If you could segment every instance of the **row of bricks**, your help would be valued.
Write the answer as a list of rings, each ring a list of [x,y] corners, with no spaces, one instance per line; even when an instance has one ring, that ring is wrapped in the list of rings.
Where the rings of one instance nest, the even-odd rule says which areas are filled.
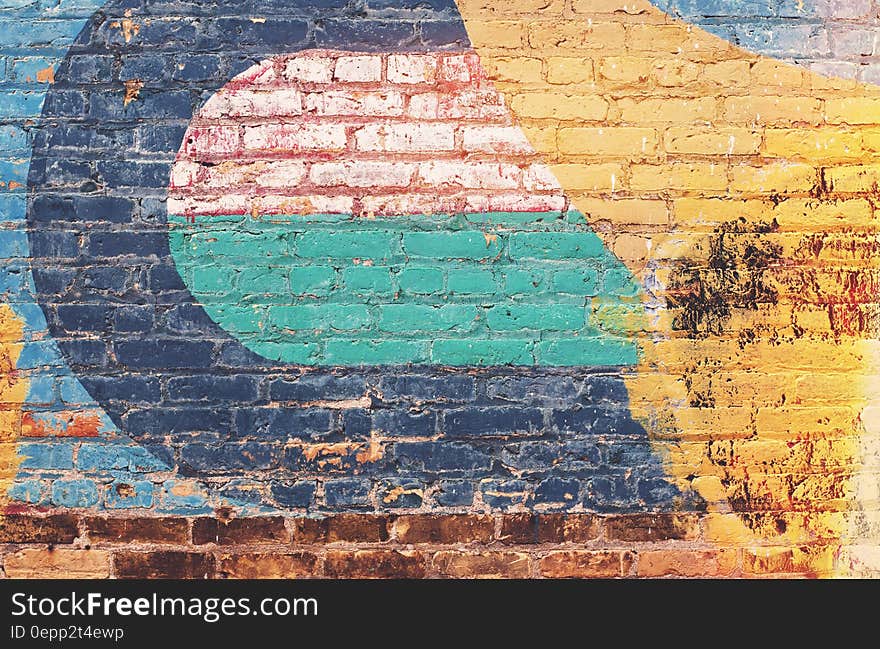
[[[251,403],[261,401],[284,403],[306,403],[321,401],[333,406],[369,397],[374,407],[378,404],[450,410],[463,401],[495,405],[511,402],[532,405],[550,405],[576,401],[585,405],[597,405],[607,401],[618,402],[628,398],[620,376],[600,376],[583,382],[576,378],[561,376],[511,378],[503,377],[476,380],[469,376],[450,376],[442,379],[401,375],[389,381],[365,382],[365,377],[353,376],[340,379],[326,375],[295,382],[255,374],[177,376],[162,382],[152,377],[119,376],[93,377],[90,384],[94,392],[111,401],[124,401],[134,404],[163,401],[169,404],[200,401]],[[847,373],[834,371],[796,376],[783,373],[744,371],[716,371],[712,376],[715,407],[739,420],[735,412],[724,410],[731,406],[781,406],[783,401],[805,407],[857,400],[863,392],[861,385],[853,383]],[[32,407],[55,406],[51,411],[30,411],[35,424],[21,429],[22,436],[43,436],[43,430],[63,429],[53,423],[87,417],[91,397],[85,394],[76,381],[61,373],[22,370],[18,375],[30,385],[26,404]],[[658,372],[654,381],[674,383],[682,378]],[[704,381],[693,379],[692,390],[699,390]],[[686,421],[696,424],[687,413],[682,413]],[[642,396],[640,400],[650,402],[650,396]],[[877,380],[867,375],[866,380]]]
[[[628,79],[628,94],[617,92],[611,98],[596,89],[586,92],[574,84],[553,92],[540,91],[530,92],[527,85],[504,97],[489,89],[469,89],[454,93],[421,93],[408,95],[394,90],[357,91],[340,89],[318,93],[305,93],[292,89],[220,91],[200,110],[198,124],[209,130],[206,137],[217,138],[229,133],[230,123],[260,124],[283,118],[302,117],[305,123],[323,123],[327,128],[347,122],[332,118],[351,116],[393,118],[387,123],[412,125],[425,120],[480,120],[500,122],[510,121],[505,106],[508,102],[514,113],[523,119],[552,119],[562,122],[601,122],[608,126],[622,124],[715,123],[720,127],[740,126],[840,125],[873,126],[880,124],[880,99],[868,97],[821,98],[804,90],[804,94],[727,95],[723,97],[679,96],[667,92],[665,97],[647,96],[638,83]],[[265,141],[257,130],[249,135],[243,147],[251,150]],[[200,142],[189,150],[202,154],[210,146]],[[612,59],[607,65],[621,65]],[[218,145],[232,146],[222,140]]]
[[[816,75],[824,73],[832,77],[840,75],[846,64],[835,70],[830,61],[811,64],[813,75],[806,69],[768,59],[757,59],[747,55],[740,55],[735,58],[712,57],[701,60],[690,60],[686,53],[675,57],[658,51],[626,55],[612,54],[599,57],[586,52],[578,56],[564,55],[549,50],[527,56],[504,52],[482,59],[489,81],[521,83],[521,89],[528,90],[530,85],[549,84],[553,90],[563,95],[568,89],[607,99],[612,107],[620,98],[629,106],[651,94],[659,104],[706,97],[712,91],[724,91],[724,97],[749,97],[751,102],[761,103],[761,95],[754,94],[757,89],[770,96],[768,103],[792,93],[810,106],[816,101],[827,100],[831,114],[845,121],[850,115],[862,124],[862,109],[877,105],[870,97],[847,97],[845,91],[855,88],[855,82],[827,79]],[[863,80],[877,82],[873,66],[865,65]],[[855,78],[856,74],[843,75]]]
[[[609,50],[615,52],[639,53],[650,52],[679,53],[682,57],[700,60],[716,60],[720,58],[737,58],[741,55],[732,42],[744,49],[760,50],[765,41],[761,40],[763,21],[743,19],[733,21],[729,26],[728,42],[720,39],[709,39],[692,31],[690,26],[682,24],[648,24],[575,20],[562,20],[542,12],[541,16],[531,20],[468,20],[468,32],[473,41],[479,43],[492,43],[492,50],[522,52],[532,51],[539,57],[548,53],[569,52],[573,55],[583,51]],[[854,57],[850,47],[837,47],[839,41],[862,39],[867,47],[871,47],[873,35],[872,23],[857,27],[849,22],[832,22],[827,27],[805,24],[800,27],[801,42],[796,44],[781,40],[771,53],[780,58],[789,57],[818,61],[839,59],[845,61]],[[866,52],[869,56],[875,53],[872,49]]]
[[[264,475],[264,466],[248,467],[254,472],[247,478],[239,478],[216,486],[214,498],[243,505],[263,505],[276,510],[321,511],[383,511],[454,508],[547,510],[552,511],[636,511],[653,510],[673,494],[673,490],[663,479],[631,475],[648,473],[644,466],[630,466],[626,477],[623,469],[609,470],[600,478],[578,479],[546,476],[545,470],[527,481],[509,478],[509,471],[496,471],[498,478],[484,477],[489,471],[460,471],[474,475],[469,479],[441,480],[428,476],[354,480],[334,477],[350,473],[359,463],[352,455],[332,455]],[[157,483],[133,475],[116,478],[79,478],[60,477],[40,478],[38,472],[26,471],[10,491],[10,497],[19,502],[41,507],[116,509],[151,509],[167,512],[204,513],[211,510],[212,500],[200,489],[186,487],[185,495],[180,497],[181,481],[169,480]],[[808,498],[795,497],[789,507],[792,511],[816,508]],[[238,464],[212,467],[213,474],[238,473],[242,466]],[[754,509],[763,511],[775,509],[780,505],[766,502]],[[786,477],[803,480],[806,473],[793,473]],[[200,463],[193,462],[197,469],[205,469]],[[215,452],[213,459],[223,462]],[[557,472],[565,471],[564,464]]]
[[[736,537],[730,534],[743,522],[738,514],[651,513],[613,514],[530,513],[479,514],[372,514],[344,513],[315,518],[269,516],[230,518],[221,511],[217,517],[144,516],[119,517],[57,512],[44,515],[25,513],[7,513],[0,524],[0,543],[65,545],[85,542],[93,545],[120,543],[127,544],[244,546],[249,545],[356,543],[431,543],[442,545],[477,543],[483,545],[587,544],[596,541],[636,543],[657,543],[667,541],[699,541],[713,538],[733,541]],[[802,526],[811,515],[782,510],[774,515],[780,527],[800,532],[790,537],[791,543],[798,545],[834,538],[834,530],[865,517],[857,512],[829,512],[813,515],[814,525],[807,529]]]
[[[590,215],[591,220],[603,220],[614,226],[637,225],[644,229],[651,227],[665,227],[697,233],[714,230],[726,222],[734,222],[743,217],[747,220],[739,225],[739,232],[763,231],[767,228],[760,224],[776,222],[779,232],[833,232],[845,227],[848,232],[874,225],[874,205],[865,198],[847,198],[842,194],[824,199],[812,197],[814,188],[819,185],[819,169],[797,164],[774,164],[764,168],[748,167],[734,168],[755,175],[752,181],[737,188],[736,193],[772,194],[775,198],[743,198],[739,196],[669,199],[616,197],[612,200],[578,195],[575,200],[580,211]],[[99,224],[112,223],[126,224],[130,228],[141,228],[153,217],[145,203],[132,196],[79,196],[47,195],[33,199],[42,209],[71,210],[96,229]],[[591,165],[557,165],[553,170],[573,186],[595,187],[590,180]],[[864,193],[870,192],[870,167],[861,166],[862,186],[852,188]],[[305,214],[298,218],[304,223],[321,222],[322,216]],[[8,239],[20,236],[11,230],[1,230],[0,237],[7,246]],[[488,220],[503,222],[508,218],[503,214],[489,215]],[[125,273],[122,269],[105,269],[99,272]],[[836,178],[841,183],[843,170],[838,170]],[[145,224],[132,222],[136,214]],[[827,169],[823,174],[830,177],[835,170]],[[405,208],[399,214],[417,214]],[[855,177],[858,172],[854,166],[849,172]],[[574,216],[574,212],[564,215],[570,221]],[[626,179],[621,167],[621,179]],[[880,175],[880,168],[872,176]],[[443,218],[435,213],[434,219]]]
[[[729,199],[730,203],[719,203],[718,207],[734,206],[737,199],[788,194],[800,199],[815,195],[844,198],[873,195],[880,164],[843,164],[825,167],[831,161],[809,160],[794,163],[778,162],[759,167],[752,162],[738,165],[725,158],[714,162],[677,160],[662,164],[578,161],[550,165],[549,172],[567,185],[576,206],[599,217],[606,213],[613,219],[615,213],[628,216],[625,205],[584,203],[582,195],[609,196],[615,200],[694,197]],[[408,215],[480,212],[555,211],[566,209],[567,203],[557,191],[535,190],[531,194],[503,192],[455,191],[420,193],[420,188],[407,192],[383,193],[381,184],[377,193],[365,188],[338,187],[335,191],[297,195],[297,190],[286,189],[263,196],[230,193],[222,196],[212,195],[210,190],[198,198],[180,196],[177,191],[168,202],[171,214],[302,214],[327,213]],[[125,171],[108,162],[97,165],[103,179],[120,180],[123,187],[134,187],[136,175],[141,172],[149,176],[162,171],[153,163],[133,163]],[[776,209],[768,203],[764,206],[767,211]],[[785,213],[789,208],[783,205],[778,211]],[[812,205],[822,206],[821,202],[811,201]],[[707,216],[712,217],[712,210],[706,210]],[[489,177],[499,177],[489,170]],[[63,191],[62,184],[55,191]]]
[[[704,578],[777,576],[798,577],[830,576],[830,572],[819,575],[811,562],[832,557],[836,547],[832,545],[794,548],[780,547],[748,549],[648,549],[636,551],[606,550],[551,550],[536,552],[505,550],[362,549],[249,552],[194,552],[189,549],[141,551],[136,550],[12,548],[1,559],[4,573],[10,578],[98,578],[183,579],[227,578],[235,579],[370,578],[398,579],[441,578],[617,578],[700,577]]]
[[[230,344],[225,340],[193,341],[177,338],[119,340],[109,347],[101,341],[72,338],[64,341],[69,362],[92,369],[107,368],[108,372],[132,366],[197,371],[210,367],[223,371],[252,368],[252,356],[243,353],[240,344]],[[827,334],[821,331],[812,336],[805,336],[799,330],[783,336],[773,332],[755,331],[748,342],[752,355],[743,355],[743,337],[735,332],[725,336],[717,336],[707,345],[724,360],[729,371],[761,369],[768,372],[796,369],[806,371],[863,371],[864,353],[844,346],[816,350],[816,340],[827,340]],[[451,340],[444,343],[449,354],[445,362],[455,366],[534,365],[529,341],[461,341],[458,346]],[[428,360],[427,350],[409,341],[388,340],[373,345],[351,340],[340,340],[334,347],[335,356],[324,360],[327,364],[382,365],[401,365],[402,351],[410,358],[423,362]],[[609,365],[628,365],[634,362],[636,338],[620,341],[605,335],[604,342],[589,339],[554,342],[548,362],[593,366],[597,352],[608,353]],[[688,370],[694,344],[691,338],[680,335],[657,340],[656,336],[639,336],[637,340],[643,343],[649,340],[657,354],[679,352],[663,365],[668,372]],[[269,346],[262,350],[270,363],[277,360],[279,369],[288,363],[311,364],[318,362],[319,345],[287,346],[280,348]],[[30,342],[24,346],[21,368],[25,370],[60,366],[54,345]],[[579,362],[582,353],[588,356]]]
[[[464,304],[428,305],[406,304],[382,304],[370,307],[362,304],[274,305],[261,310],[242,309],[234,319],[230,331],[237,333],[262,333],[283,340],[289,336],[299,338],[306,334],[317,337],[344,332],[354,335],[382,335],[377,332],[394,333],[401,337],[420,336],[424,332],[453,332],[457,335],[475,336],[481,334],[494,337],[496,332],[517,332],[538,331],[550,336],[552,332],[580,332],[585,335],[598,336],[599,332],[592,324],[592,306],[536,303],[485,306]],[[67,330],[94,332],[91,323],[98,312],[110,313],[105,308],[59,307],[60,316]],[[98,317],[99,326],[106,322]]]
[[[473,189],[508,190],[520,190],[528,192],[561,191],[556,180],[544,165],[524,163],[482,162],[456,160],[415,162],[358,160],[310,163],[306,160],[292,160],[287,159],[230,163],[219,167],[179,161],[173,167],[171,177],[171,193],[181,195],[185,189],[209,195],[218,188],[254,188],[246,194],[258,195],[269,190],[292,196],[324,193],[329,188],[351,188],[363,193],[390,192],[393,188],[404,190],[449,192]]]
[[[827,83],[820,86],[816,78],[800,68],[765,59],[740,59],[697,62],[653,52],[632,56],[591,57],[586,51],[578,56],[541,55],[489,58],[481,62],[487,72],[474,62],[475,55],[457,55],[445,58],[456,62],[439,76],[444,84],[481,82],[485,78],[501,81],[517,81],[526,84],[544,82],[562,87],[579,84],[596,84],[600,88],[614,89],[616,95],[639,94],[651,89],[675,95],[714,88],[723,89],[733,95],[744,95],[758,87],[777,92],[783,89],[803,92],[813,98],[828,95],[833,113],[846,120],[848,115],[860,120],[864,114],[863,108],[851,113],[852,108],[876,105],[871,98],[835,98]],[[175,54],[142,56],[124,59],[118,68],[112,56],[90,55],[70,56],[70,67],[64,83],[86,86],[136,79],[148,86],[173,87],[177,82],[193,85],[214,79],[229,62],[222,55],[210,54],[182,57]],[[274,86],[300,86],[289,81],[305,82],[311,90],[314,83],[334,83],[334,88],[347,86],[343,81],[332,79],[333,59],[311,56],[292,60],[284,65],[288,71],[276,75],[287,79],[288,83],[275,81]],[[52,61],[39,57],[6,59],[6,82],[0,77],[0,87],[26,89],[29,84],[44,85],[52,79]],[[407,84],[417,79],[423,82],[434,81],[439,57],[414,55],[394,57],[402,61],[426,61],[412,66],[388,68],[393,82]],[[228,84],[230,89],[243,85],[244,80],[263,84],[261,80],[242,75]],[[358,84],[359,88],[376,88],[378,79],[369,79],[370,85]],[[407,89],[409,93],[424,91],[424,87]],[[0,57],[0,76],[3,70],[3,57]],[[869,75],[872,66],[864,66]]]
[[[660,127],[606,125],[604,109],[591,116],[567,115],[564,103],[554,101],[546,104],[546,113],[526,110],[521,117],[532,120],[527,126],[541,126],[540,133],[530,132],[540,138],[546,148],[555,141],[554,149],[563,155],[650,160],[666,154],[692,156],[758,156],[787,159],[798,158],[822,162],[869,161],[880,152],[880,129],[823,125],[808,129],[791,127],[791,122],[775,127],[762,127],[773,118],[751,112],[739,122],[742,126],[726,122],[710,125]],[[252,160],[268,154],[287,157],[300,152],[339,152],[420,154],[484,152],[495,153],[529,153],[521,137],[511,133],[509,126],[465,126],[457,116],[453,121],[438,123],[419,121],[360,124],[335,121],[331,123],[281,122],[235,125],[197,126],[192,129],[185,150],[193,159],[212,161],[245,154]],[[547,125],[546,119],[599,122],[589,126]],[[583,110],[590,104],[580,97],[572,97],[570,101]],[[656,105],[646,108],[656,116]],[[289,165],[292,174],[297,168]]]
[[[502,18],[506,16],[515,17],[526,15],[564,17],[614,15],[623,12],[630,16],[637,16],[645,22],[665,23],[669,20],[665,15],[652,10],[649,2],[634,0],[520,0],[516,4],[500,5],[490,0],[465,0],[469,7]],[[795,3],[780,2],[751,4],[738,3],[713,7],[711,15],[726,23],[748,22],[756,18],[803,18],[803,9]],[[868,18],[872,16],[871,10],[876,4],[876,0],[813,0],[810,6],[812,15],[822,22]],[[673,7],[672,3],[662,3]]]
[[[880,165],[859,157],[847,143],[817,138],[813,144],[821,147],[789,161],[772,160],[763,165],[750,158],[739,163],[725,155],[715,159],[679,157],[663,162],[624,160],[603,163],[590,155],[550,164],[547,170],[533,169],[527,182],[533,183],[531,193],[500,191],[497,201],[485,192],[454,192],[465,184],[505,183],[497,162],[471,168],[461,166],[462,176],[455,175],[456,162],[430,164],[431,173],[451,181],[443,191],[452,199],[460,197],[460,205],[449,199],[446,206],[431,196],[444,186],[415,185],[410,192],[383,193],[380,179],[374,190],[359,181],[349,180],[350,185],[327,185],[320,194],[305,194],[297,204],[296,190],[286,190],[273,197],[274,192],[285,188],[271,169],[276,164],[282,177],[290,161],[265,163],[265,178],[259,182],[260,173],[252,173],[248,163],[241,167],[243,187],[268,195],[249,201],[247,196],[231,197],[222,201],[190,174],[195,169],[182,167],[176,179],[182,189],[196,186],[207,195],[190,201],[192,213],[246,213],[287,209],[289,213],[352,213],[352,192],[376,203],[375,211],[379,211],[384,201],[400,214],[482,211],[505,212],[563,209],[557,190],[550,187],[550,173],[577,195],[592,192],[624,198],[631,192],[671,196],[689,195],[737,198],[744,195],[793,194],[871,194]],[[117,200],[124,200],[126,188],[139,188],[140,192],[167,189],[169,169],[166,163],[133,161],[125,165],[109,159],[92,163],[69,159],[58,162],[59,170],[73,177],[78,173],[88,173],[116,186],[122,191]],[[61,175],[49,189],[60,194],[73,187]],[[18,176],[26,170],[19,162],[9,167],[10,174]],[[802,132],[795,136],[806,142],[811,136]],[[363,168],[368,169],[373,161],[363,161]],[[432,190],[429,194],[419,194],[420,188]],[[91,200],[98,202],[101,197],[96,194]],[[512,201],[523,207],[509,206]],[[294,174],[300,166],[293,164]],[[835,158],[842,164],[832,164]]]

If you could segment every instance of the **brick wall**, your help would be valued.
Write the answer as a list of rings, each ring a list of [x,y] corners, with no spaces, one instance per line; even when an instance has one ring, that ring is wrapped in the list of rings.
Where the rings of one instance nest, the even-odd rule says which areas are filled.
[[[0,110],[0,256],[4,261],[0,315],[0,485],[7,499],[0,537],[6,576],[343,576],[545,577],[634,576],[870,575],[878,570],[878,493],[876,185],[880,107],[873,39],[880,11],[873,2],[744,3],[548,0],[496,3],[480,0],[133,3],[80,1],[49,10],[11,4],[2,19]]]

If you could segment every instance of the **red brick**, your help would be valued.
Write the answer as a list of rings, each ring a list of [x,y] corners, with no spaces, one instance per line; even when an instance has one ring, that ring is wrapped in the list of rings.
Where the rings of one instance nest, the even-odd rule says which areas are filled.
[[[285,579],[310,577],[315,575],[318,564],[318,557],[312,553],[302,552],[285,554],[265,553],[255,553],[228,555],[219,556],[218,576],[223,578],[238,579]]]
[[[652,542],[657,541],[693,539],[699,537],[699,522],[696,517],[689,515],[662,513],[656,514],[636,514],[611,517],[606,520],[606,533],[609,539],[634,542]]]
[[[613,551],[554,551],[543,557],[540,562],[540,571],[543,576],[553,578],[603,578],[618,577],[628,574],[634,560],[630,553]]]
[[[402,516],[396,520],[397,539],[402,543],[466,543],[475,542],[486,543],[492,540],[494,529],[494,521],[491,517],[483,515],[463,515],[408,515]]]
[[[184,544],[188,542],[189,526],[187,519],[166,517],[158,518],[147,517],[135,518],[117,518],[91,517],[84,520],[89,540],[93,542],[140,542],[153,543]]]
[[[423,578],[425,574],[425,559],[419,552],[411,551],[381,550],[358,550],[354,551],[340,550],[328,552],[325,561],[325,570],[326,576],[336,578]]]
[[[432,561],[432,568],[442,576],[458,578],[529,578],[531,569],[529,555],[524,553],[510,552],[491,552],[471,553],[455,551],[442,551],[434,554]]]
[[[152,552],[115,552],[113,559],[115,567],[115,575],[120,578],[165,579],[204,579],[214,577],[215,560],[211,554],[192,552],[166,551]]]
[[[240,518],[224,521],[214,518],[196,518],[193,523],[193,543],[197,545],[215,543],[219,545],[246,544],[269,542],[286,543],[290,540],[282,517]]]

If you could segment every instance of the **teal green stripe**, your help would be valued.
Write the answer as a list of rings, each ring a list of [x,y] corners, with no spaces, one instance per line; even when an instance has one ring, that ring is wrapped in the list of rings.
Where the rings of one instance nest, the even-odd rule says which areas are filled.
[[[184,281],[212,319],[251,350],[275,361],[320,366],[423,364],[451,366],[585,366],[630,365],[636,362],[636,343],[621,336],[641,312],[640,290],[627,269],[610,253],[577,213],[495,213],[434,217],[422,216],[364,219],[343,215],[298,215],[279,217],[197,217],[194,224],[184,217],[169,216],[171,250]]]

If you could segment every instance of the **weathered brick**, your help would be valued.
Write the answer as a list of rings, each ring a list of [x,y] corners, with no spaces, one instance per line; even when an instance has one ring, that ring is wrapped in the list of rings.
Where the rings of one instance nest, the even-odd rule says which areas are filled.
[[[397,518],[395,522],[396,537],[399,542],[407,544],[430,543],[452,544],[457,543],[488,543],[492,539],[494,532],[494,520],[488,516],[468,514],[443,515],[419,514],[417,515],[404,515]]]
[[[325,575],[332,578],[385,578],[406,579],[421,578],[425,576],[426,570],[426,560],[420,552],[412,551],[380,550],[333,550],[328,552],[325,558]]]
[[[606,550],[596,551],[576,550],[578,551],[552,551],[540,559],[539,565],[542,576],[553,578],[608,578],[628,575],[633,563],[633,555],[628,552],[610,551]]]
[[[113,553],[114,575],[119,578],[152,579],[201,579],[212,578],[215,573],[215,560],[212,555],[203,553],[180,551],[118,551]]]
[[[84,518],[84,525],[90,542],[132,543],[187,544],[189,536],[189,522],[183,518],[154,517],[121,518],[93,517]]]
[[[6,577],[22,579],[95,579],[108,578],[110,574],[111,555],[107,551],[63,548],[46,549],[38,548],[25,548],[3,556],[3,566]]]
[[[58,514],[46,516],[36,516],[25,514],[5,514],[0,519],[0,543],[35,543],[66,544],[71,543],[79,536],[77,517],[67,514]]]
[[[513,552],[491,552],[471,553],[456,551],[442,551],[434,554],[431,560],[432,568],[444,577],[463,578],[529,578],[531,571],[530,558],[528,554]]]
[[[606,534],[609,539],[627,541],[655,541],[693,539],[699,535],[699,519],[693,515],[683,514],[633,514],[609,517],[606,521]]]
[[[220,578],[241,579],[298,579],[316,576],[319,564],[318,557],[314,554],[305,552],[283,554],[279,553],[263,553],[223,554],[218,557],[217,573]]]
[[[638,552],[638,575],[649,577],[712,577],[729,576],[737,569],[738,559],[737,550],[727,549],[701,551],[689,550],[651,550]]]
[[[202,517],[194,519],[192,532],[194,545],[198,545],[214,543],[221,545],[264,543],[286,543],[290,539],[284,523],[284,519],[280,517],[262,518],[237,518],[226,521],[215,518]]]

